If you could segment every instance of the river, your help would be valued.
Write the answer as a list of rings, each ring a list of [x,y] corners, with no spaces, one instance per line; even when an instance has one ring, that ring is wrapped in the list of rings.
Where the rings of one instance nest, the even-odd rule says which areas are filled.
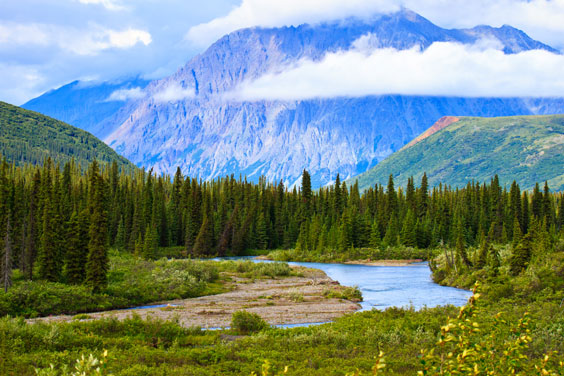
[[[465,304],[472,293],[466,290],[450,287],[440,286],[432,281],[431,272],[427,262],[415,263],[404,266],[376,266],[302,262],[289,262],[290,265],[296,265],[323,270],[332,279],[345,286],[358,286],[362,293],[363,299],[361,310],[369,310],[374,308],[382,310],[391,307],[411,307],[417,309],[451,304],[457,306],[461,306]],[[268,260],[261,260],[251,257],[220,258],[223,259],[249,259],[255,262],[273,262]]]

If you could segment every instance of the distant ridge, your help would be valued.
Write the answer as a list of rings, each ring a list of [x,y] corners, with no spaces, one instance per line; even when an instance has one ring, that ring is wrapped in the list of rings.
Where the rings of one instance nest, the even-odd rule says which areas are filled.
[[[49,156],[54,162],[63,164],[73,159],[84,168],[95,159],[102,163],[116,161],[119,167],[136,168],[127,159],[119,155],[112,149],[94,136],[87,132],[46,116],[0,101],[0,158],[5,158],[8,162],[20,165],[27,163],[40,164]]]
[[[409,177],[414,176],[416,183],[426,171],[431,186],[442,183],[456,187],[461,187],[471,180],[483,182],[498,174],[502,184],[510,184],[514,179],[524,189],[531,189],[536,182],[548,181],[551,190],[564,190],[564,115],[550,115],[548,116],[521,116],[492,118],[460,117],[458,121],[452,122],[453,118],[443,118],[427,131],[428,135],[412,145],[393,154],[372,169],[350,180],[358,180],[360,189],[365,189],[377,183],[386,184],[390,174],[393,174],[396,185],[405,186]]]

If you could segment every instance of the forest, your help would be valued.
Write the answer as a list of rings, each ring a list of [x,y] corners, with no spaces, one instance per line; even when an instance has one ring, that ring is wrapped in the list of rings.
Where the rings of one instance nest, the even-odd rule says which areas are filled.
[[[84,173],[73,161],[60,166],[47,158],[42,166],[0,164],[0,235],[3,240],[1,269],[3,287],[9,289],[12,269],[19,269],[26,279],[38,278],[53,282],[88,285],[95,291],[105,288],[109,247],[149,259],[158,257],[163,246],[183,257],[203,257],[246,254],[255,250],[292,249],[296,257],[313,258],[328,255],[371,256],[375,258],[395,258],[399,249],[408,250],[401,255],[429,256],[420,249],[443,249],[451,269],[461,264],[482,267],[496,260],[488,254],[492,244],[518,244],[522,239],[535,244],[553,244],[562,232],[564,221],[564,200],[561,193],[552,193],[546,183],[541,191],[538,183],[532,192],[521,192],[515,181],[509,188],[501,187],[497,175],[488,183],[470,182],[462,190],[443,186],[428,188],[426,174],[417,188],[411,177],[405,189],[395,188],[392,175],[386,187],[378,185],[360,193],[356,183],[349,187],[337,176],[335,185],[312,192],[308,171],[304,170],[301,187],[289,189],[283,183],[271,184],[262,179],[257,185],[232,176],[206,182],[183,176],[179,169],[174,177],[136,170],[121,171],[116,163],[104,165],[93,162]],[[467,249],[479,245],[481,252],[476,260],[470,260]],[[515,261],[517,270],[528,262],[526,254]]]

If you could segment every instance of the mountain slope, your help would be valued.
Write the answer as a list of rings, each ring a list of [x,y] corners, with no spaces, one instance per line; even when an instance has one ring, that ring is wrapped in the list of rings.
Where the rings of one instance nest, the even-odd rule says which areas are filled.
[[[331,23],[295,27],[243,29],[226,35],[169,77],[151,82],[144,90],[145,97],[128,102],[93,132],[120,153],[139,166],[153,167],[157,172],[173,172],[179,165],[185,174],[210,179],[233,173],[246,175],[255,182],[263,174],[271,181],[283,180],[287,184],[299,183],[304,168],[310,171],[314,188],[333,181],[338,172],[343,177],[352,177],[367,170],[417,136],[442,116],[494,116],[544,114],[564,112],[564,101],[547,99],[421,97],[396,95],[287,101],[259,101],[247,102],[228,99],[225,95],[247,80],[256,79],[266,73],[280,71],[302,59],[320,60],[328,53],[351,49],[359,39],[368,40],[373,47],[411,48],[415,46],[426,48],[436,41],[454,41],[462,43],[473,43],[482,38],[498,38],[507,54],[534,49],[555,50],[508,26],[497,28],[481,26],[472,29],[450,30],[441,28],[415,13],[406,10],[394,14],[377,16],[369,20],[350,19]]]
[[[370,170],[354,179],[358,180],[360,189],[365,189],[377,183],[386,184],[391,173],[397,185],[405,186],[408,177],[413,176],[417,183],[424,172],[428,174],[430,186],[442,183],[460,187],[472,179],[483,182],[498,174],[502,184],[509,184],[515,179],[523,189],[531,189],[536,182],[548,180],[549,186],[556,190],[564,190],[564,115],[552,116],[524,116],[489,118],[464,117],[422,140],[395,153]]]
[[[127,93],[140,95],[141,91],[148,85],[149,81],[137,78],[112,82],[92,83],[75,81],[59,88],[48,92],[24,104],[22,108],[37,112],[73,125],[89,132],[100,138],[104,138],[111,132],[112,128],[107,122],[111,119],[112,123],[120,120],[116,115],[127,99]]]
[[[96,159],[101,162],[110,162],[116,160],[119,167],[134,167],[131,163],[114,151],[108,146],[90,134],[84,131],[43,115],[2,102],[0,102],[0,157],[4,157],[9,162],[20,164],[26,163],[41,164],[48,155],[56,162],[63,164],[72,159],[84,166]]]

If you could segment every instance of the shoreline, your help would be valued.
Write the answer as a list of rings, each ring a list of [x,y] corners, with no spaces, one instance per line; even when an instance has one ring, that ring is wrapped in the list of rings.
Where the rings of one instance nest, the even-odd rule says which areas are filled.
[[[233,282],[229,283],[233,289],[224,293],[193,298],[151,303],[153,305],[167,305],[162,307],[135,308],[80,314],[86,320],[109,318],[125,319],[133,315],[138,315],[143,318],[151,317],[167,320],[177,320],[184,327],[216,328],[230,326],[232,312],[244,310],[258,314],[271,325],[314,323],[332,321],[348,313],[354,312],[361,308],[360,304],[348,300],[324,297],[326,290],[339,290],[343,288],[338,282],[331,279],[322,270],[297,267],[295,268],[303,275],[270,279],[250,279],[231,276]],[[25,320],[30,323],[41,322],[69,322],[75,320],[73,315],[58,315]]]
[[[323,262],[321,261],[278,261],[281,262],[312,262],[326,264],[334,263],[341,264],[355,265],[378,266],[408,266],[414,263],[419,263],[425,261],[422,259],[408,259],[390,260],[386,259],[380,260],[360,259],[358,260],[351,260],[342,262],[336,261]],[[276,261],[268,257],[268,255],[259,255],[252,258],[259,260],[263,260]]]

